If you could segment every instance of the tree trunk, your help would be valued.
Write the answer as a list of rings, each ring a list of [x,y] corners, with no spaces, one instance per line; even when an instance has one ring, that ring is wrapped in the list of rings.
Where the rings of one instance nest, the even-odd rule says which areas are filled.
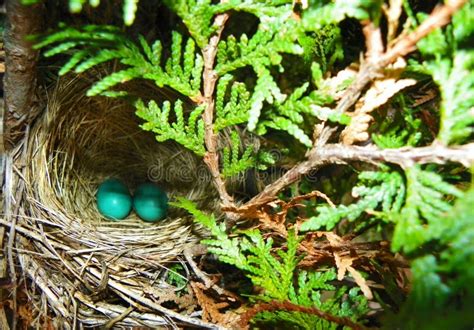
[[[36,68],[38,57],[38,51],[32,50],[32,43],[26,40],[27,36],[39,32],[41,28],[41,23],[44,16],[44,6],[40,4],[29,6],[25,6],[21,4],[21,0],[6,0],[7,22],[4,37],[5,61],[6,70],[4,80],[5,111],[4,115],[5,143],[7,147],[12,145],[21,137],[22,125],[28,117],[29,112],[38,100],[36,93],[36,85],[37,79],[36,72]]]

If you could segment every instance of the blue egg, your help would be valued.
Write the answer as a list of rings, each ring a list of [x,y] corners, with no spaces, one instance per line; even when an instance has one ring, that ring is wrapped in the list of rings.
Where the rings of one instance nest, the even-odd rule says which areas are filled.
[[[164,190],[161,189],[158,185],[151,183],[144,183],[137,187],[134,196],[133,201],[133,205],[136,212],[141,219],[148,222],[153,222],[158,221],[166,217],[167,212],[168,208],[168,198]]]
[[[130,214],[132,207],[132,198],[126,185],[117,179],[109,179],[100,184],[96,195],[97,205],[99,212],[108,219],[121,220],[125,218]]]

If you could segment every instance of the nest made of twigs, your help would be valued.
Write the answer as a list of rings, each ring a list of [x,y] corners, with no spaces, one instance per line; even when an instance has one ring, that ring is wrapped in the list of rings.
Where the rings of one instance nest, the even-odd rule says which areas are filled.
[[[110,321],[123,326],[158,326],[168,324],[173,320],[179,323],[206,326],[198,317],[179,313],[163,308],[159,302],[160,290],[174,289],[164,280],[169,270],[165,264],[181,255],[184,249],[197,243],[200,238],[187,214],[172,208],[164,221],[150,224],[142,221],[133,213],[123,221],[111,221],[104,218],[98,212],[95,202],[97,187],[104,179],[112,177],[121,179],[132,188],[143,182],[152,180],[164,187],[170,197],[180,195],[197,202],[204,209],[214,209],[219,202],[202,161],[174,143],[158,143],[152,134],[141,129],[133,108],[125,102],[102,97],[88,98],[85,93],[92,83],[85,75],[69,79],[61,79],[48,95],[47,106],[44,112],[31,126],[17,160],[17,179],[24,182],[21,207],[17,209],[17,249],[21,265],[62,323],[72,327],[78,320],[83,325],[103,325]]]

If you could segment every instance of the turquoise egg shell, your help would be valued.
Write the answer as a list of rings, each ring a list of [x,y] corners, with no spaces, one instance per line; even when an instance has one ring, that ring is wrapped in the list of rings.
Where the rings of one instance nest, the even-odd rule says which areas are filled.
[[[132,207],[132,198],[126,185],[118,179],[109,179],[100,184],[96,196],[97,206],[100,213],[106,218],[114,220],[121,220],[125,218],[130,214]]]
[[[158,221],[166,217],[167,212],[168,208],[168,198],[165,191],[157,185],[152,183],[144,183],[137,187],[134,194],[133,202],[133,206],[138,216],[143,220],[149,222],[153,222]]]

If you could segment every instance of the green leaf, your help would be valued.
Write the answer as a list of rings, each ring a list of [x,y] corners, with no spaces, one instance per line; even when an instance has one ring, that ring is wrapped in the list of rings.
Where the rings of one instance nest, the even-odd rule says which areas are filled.
[[[462,197],[462,192],[453,186],[443,181],[442,177],[435,173],[423,170],[418,166],[414,166],[406,171],[407,181],[407,197],[405,205],[398,216],[393,216],[399,219],[396,225],[393,237],[392,248],[395,252],[402,250],[408,253],[413,251],[434,237],[437,237],[445,228],[443,221],[445,215],[452,207],[451,203],[445,198],[450,195],[457,197]]]
[[[219,81],[217,85],[216,100],[216,114],[217,114],[214,126],[214,129],[216,133],[227,127],[241,124],[247,122],[249,117],[249,113],[250,101],[249,103],[250,94],[243,83],[235,82],[231,85],[230,95],[227,99],[226,95],[228,92],[228,87],[232,79],[232,75],[224,75]]]
[[[426,72],[432,75],[434,80],[440,88],[442,99],[440,111],[441,115],[440,122],[440,127],[437,138],[442,144],[453,144],[465,142],[474,133],[474,116],[473,112],[474,104],[474,50],[468,46],[472,41],[472,36],[474,32],[474,25],[472,21],[472,14],[474,6],[473,2],[468,2],[453,16],[452,24],[444,30],[436,29],[418,43],[418,47],[426,59],[422,64]]]
[[[248,261],[240,247],[240,241],[236,238],[230,239],[225,231],[225,223],[218,225],[214,216],[213,215],[209,215],[199,210],[194,203],[182,197],[178,197],[176,202],[170,202],[170,205],[182,208],[186,210],[194,216],[194,220],[204,226],[211,232],[212,238],[201,241],[208,246],[208,251],[217,255],[221,261],[235,266],[240,269],[246,269]]]
[[[158,41],[154,42],[151,48],[143,36],[139,36],[138,44],[128,38],[125,34],[115,27],[94,25],[87,25],[80,28],[75,28],[64,26],[54,33],[41,37],[34,48],[40,48],[52,46],[44,55],[51,56],[73,49],[77,50],[59,72],[63,75],[73,69],[78,73],[86,71],[100,64],[113,60],[117,60],[127,68],[105,77],[93,86],[88,95],[97,95],[117,85],[135,78],[142,78],[152,80],[159,87],[168,86],[180,93],[191,98],[199,98],[203,63],[202,56],[196,52],[193,39],[188,39],[183,51],[182,47],[183,39],[179,33],[173,32],[170,56],[163,67],[161,63],[162,55],[162,44]]]
[[[204,110],[205,106],[196,107],[189,115],[187,123],[185,121],[182,101],[178,100],[174,103],[173,111],[176,118],[174,123],[169,123],[169,115],[171,111],[171,105],[169,101],[164,102],[161,109],[154,101],[150,101],[147,106],[139,99],[135,105],[137,109],[136,113],[138,117],[143,118],[146,122],[140,126],[145,130],[155,132],[157,141],[162,142],[168,140],[173,140],[200,156],[204,156],[205,151],[204,144],[204,124],[200,116]]]
[[[233,131],[231,133],[231,143],[232,149],[225,147],[223,151],[223,166],[222,173],[224,177],[230,177],[240,173],[254,166],[255,164],[254,150],[253,146],[248,146],[245,150],[239,159],[239,150],[241,143],[240,138],[237,132]]]
[[[257,73],[258,77],[257,82],[250,101],[251,105],[249,112],[249,116],[248,127],[250,131],[254,131],[257,126],[263,106],[263,102],[266,101],[271,105],[275,101],[281,102],[285,100],[286,95],[282,94],[279,88],[268,70],[263,67],[260,67]]]
[[[363,172],[358,176],[361,183],[353,189],[352,194],[356,197],[360,197],[357,202],[347,205],[339,205],[334,208],[328,205],[319,206],[315,210],[320,214],[310,218],[300,226],[300,231],[319,230],[324,227],[328,230],[333,229],[341,220],[346,218],[350,221],[354,221],[367,211],[374,211],[379,208],[388,216],[394,212],[398,212],[402,205],[405,194],[405,187],[402,176],[397,172]],[[362,184],[365,181],[368,185]]]

